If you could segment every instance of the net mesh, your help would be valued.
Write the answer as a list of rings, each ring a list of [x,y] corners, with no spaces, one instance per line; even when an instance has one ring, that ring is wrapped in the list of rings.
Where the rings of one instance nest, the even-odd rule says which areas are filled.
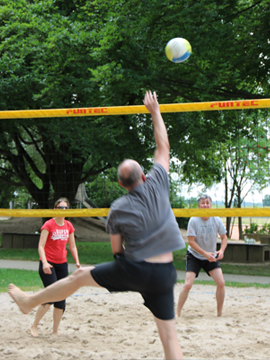
[[[144,106],[124,106],[109,108],[66,109],[17,111],[0,111],[0,118],[0,178],[2,189],[0,200],[1,216],[52,216],[51,209],[56,199],[63,196],[68,197],[72,204],[74,212],[71,216],[106,216],[111,202],[125,192],[117,183],[117,166],[124,158],[135,158],[144,168],[146,173],[152,167],[155,144],[151,119]],[[269,112],[270,100],[260,100],[160,105],[168,131],[171,147],[171,204],[177,217],[199,216],[200,210],[194,209],[196,201],[183,188],[186,183],[190,187],[199,184],[209,188],[213,183],[222,183],[223,191],[219,194],[221,202],[210,212],[210,216],[269,216],[267,198],[259,200],[259,215],[254,212],[250,215],[249,206],[245,200],[248,193],[254,189],[261,189],[268,185],[270,148],[269,135]],[[230,214],[223,211],[220,215],[218,207],[226,207]]]

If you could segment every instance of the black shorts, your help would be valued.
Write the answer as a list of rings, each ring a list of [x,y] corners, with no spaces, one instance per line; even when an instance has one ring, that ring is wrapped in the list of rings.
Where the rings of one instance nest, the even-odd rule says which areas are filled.
[[[176,271],[172,262],[168,263],[151,263],[143,261],[141,262],[135,262],[128,260],[123,254],[116,254],[114,262],[111,262],[97,265],[91,272],[93,279],[101,286],[112,292],[134,291],[140,293],[144,300],[144,304],[153,314],[156,318],[164,320],[170,320],[175,317],[174,308],[174,294],[173,289],[177,279]]]
[[[201,269],[203,268],[206,273],[210,276],[209,272],[217,268],[221,268],[220,267],[219,261],[215,262],[210,262],[207,260],[201,260],[192,255],[188,250],[187,255],[186,268],[186,272],[194,272],[196,275],[197,278],[199,274]]]

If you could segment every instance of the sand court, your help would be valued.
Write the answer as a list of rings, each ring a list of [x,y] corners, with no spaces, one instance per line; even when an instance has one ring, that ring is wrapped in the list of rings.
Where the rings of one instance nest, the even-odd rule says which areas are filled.
[[[46,315],[39,326],[39,338],[32,338],[28,330],[33,321],[36,309],[32,311],[27,315],[23,315],[7,293],[0,293],[0,359],[20,360],[37,359],[43,360],[108,359],[164,359],[163,351],[152,315],[147,308],[142,305],[143,301],[140,295],[136,293],[120,293],[110,294],[104,289],[100,288],[84,287],[67,299],[67,310],[64,315],[59,329],[60,335],[51,335],[52,323],[51,309]],[[181,317],[177,319],[177,330],[179,339],[185,359],[270,359],[270,289],[240,288],[226,287],[226,294],[223,317],[217,318],[216,313],[215,286],[194,284],[187,301],[183,308]],[[175,288],[175,303],[177,300],[182,284],[177,284]]]

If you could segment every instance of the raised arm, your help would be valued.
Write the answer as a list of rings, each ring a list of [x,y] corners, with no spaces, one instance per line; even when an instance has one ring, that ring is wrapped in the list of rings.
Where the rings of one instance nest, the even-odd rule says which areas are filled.
[[[154,162],[162,165],[167,172],[169,171],[169,157],[170,147],[166,128],[162,117],[160,111],[156,93],[152,93],[151,91],[147,91],[144,98],[143,102],[147,109],[151,113],[154,129],[154,135],[156,144],[156,148],[154,156]]]

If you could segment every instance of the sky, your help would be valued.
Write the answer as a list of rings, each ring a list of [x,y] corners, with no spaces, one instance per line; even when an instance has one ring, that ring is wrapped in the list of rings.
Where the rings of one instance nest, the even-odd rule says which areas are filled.
[[[225,194],[224,189],[224,184],[220,184],[216,185],[204,192],[203,191],[203,186],[193,186],[188,192],[188,186],[182,186],[181,193],[181,195],[185,197],[185,198],[196,197],[203,192],[204,193],[206,193],[211,196],[212,200],[215,201],[224,201]],[[247,196],[246,195],[245,202],[258,203],[262,203],[263,199],[266,195],[270,195],[270,187],[268,187],[260,192],[256,191],[255,190],[252,194],[251,190]]]
[[[181,184],[181,189],[179,192],[179,196],[183,196],[187,199],[192,197],[197,198],[200,194],[205,193],[211,196],[212,201],[220,201],[224,202],[225,196],[225,189],[224,182],[215,185],[205,191],[204,190],[204,186],[199,186],[195,185],[191,187]],[[254,190],[249,192],[245,198],[244,202],[247,202],[255,204],[262,203],[265,195],[270,195],[270,186],[260,191]],[[174,181],[179,181],[179,176],[175,171],[170,174]],[[174,157],[172,160],[174,163],[179,165],[180,163],[178,159]],[[247,192],[243,192],[242,196],[243,195]],[[249,190],[247,186],[246,191]]]

